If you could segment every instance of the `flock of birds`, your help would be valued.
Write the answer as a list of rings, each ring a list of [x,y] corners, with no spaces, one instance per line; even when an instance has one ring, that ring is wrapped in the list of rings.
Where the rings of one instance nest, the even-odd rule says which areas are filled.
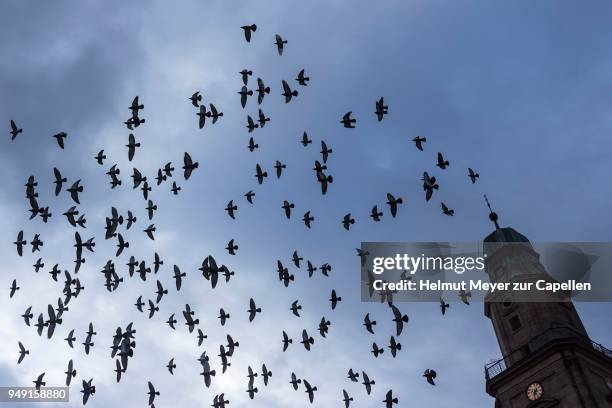
[[[85,253],[95,251],[95,237],[83,238],[81,234],[87,227],[86,215],[79,206],[84,187],[80,179],[70,183],[58,168],[54,168],[54,195],[68,192],[74,205],[62,214],[74,229],[74,271],[63,270],[56,263],[48,273],[56,283],[63,275],[63,289],[56,306],[49,303],[46,312],[41,310],[33,324],[35,313],[29,306],[22,316],[25,325],[35,327],[39,336],[53,337],[71,300],[80,296],[84,289],[77,275],[85,260]],[[151,240],[155,239],[156,227],[153,221],[158,207],[149,197],[153,182],[158,187],[172,180],[170,191],[177,196],[181,190],[173,162],[169,162],[158,169],[154,182],[133,167],[131,178],[133,189],[140,189],[146,204],[146,226],[140,230]],[[121,380],[136,349],[136,331],[132,322],[124,328],[118,326],[112,337],[110,357],[115,360],[116,381]],[[105,240],[116,240],[116,258],[131,247],[124,235],[139,222],[131,210],[124,216],[113,206],[105,221]],[[46,224],[52,216],[50,206],[39,202],[38,181],[31,175],[24,186],[31,220],[38,217]],[[211,254],[204,259],[199,270],[214,290],[220,282],[228,283],[235,274],[227,265],[220,265]],[[145,281],[159,272],[164,263],[156,252],[152,265],[131,255],[127,266],[128,277]],[[199,129],[208,123],[214,126],[224,115],[213,103],[204,104],[198,90],[189,99],[196,111]],[[321,160],[315,160],[313,170],[322,194],[326,194],[334,180],[327,167],[328,160],[333,151],[325,141],[321,141]],[[399,339],[409,318],[400,311],[389,296],[387,300],[396,331],[390,336],[388,348],[393,358],[403,349]],[[241,107],[245,107],[249,97],[257,93],[257,102],[260,107],[272,89],[257,77],[257,90],[248,89],[252,70],[240,71],[242,86],[239,92]],[[159,305],[169,292],[157,278],[155,292],[149,300],[139,296],[134,306],[151,319],[159,312]],[[187,330],[195,335],[199,347],[207,338],[194,309],[187,303],[181,313]],[[272,372],[263,363],[260,374],[248,366],[246,393],[253,400],[261,388],[256,386],[255,380],[259,375],[265,388],[272,380]],[[113,293],[125,281],[110,258],[102,268],[105,289]],[[227,343],[219,346],[219,358],[222,375],[228,368],[240,344],[228,333]],[[18,255],[22,257],[28,244],[32,253],[39,252],[44,245],[40,235],[36,233],[29,242],[20,230],[14,243]],[[295,250],[290,261],[298,270],[304,266],[311,278],[317,270],[327,277],[333,268],[327,263],[317,267],[309,260],[305,261]],[[123,123],[132,132],[146,122],[141,116],[144,106],[136,95],[129,107],[132,115]],[[287,381],[296,391],[302,388],[309,402],[313,402],[318,388],[308,380],[293,373]],[[198,359],[205,388],[210,386],[218,370],[212,368],[210,355],[204,350]],[[347,373],[348,382],[361,382],[369,396],[376,382],[364,371],[354,371],[351,367]],[[435,177],[424,172],[422,177],[425,200],[429,201],[439,186]],[[182,166],[184,182],[188,180],[200,165],[185,151]],[[247,115],[248,133],[265,126],[269,119],[259,107],[257,119]],[[287,288],[296,278],[279,259],[277,265],[278,279]],[[111,190],[122,185],[121,170],[114,163],[106,173],[110,180]],[[388,192],[386,201],[391,217],[396,218],[403,199]],[[82,380],[82,401],[85,405],[97,390],[91,378]],[[91,321],[82,344],[87,355],[94,346],[94,338],[97,334]],[[300,94],[289,82],[282,80],[282,95],[288,104]],[[131,132],[126,147],[129,161],[133,160],[141,146]],[[376,120],[381,122],[388,113],[388,107],[382,97],[374,103]],[[315,346],[315,339],[304,327],[298,341],[308,351]],[[181,290],[183,279],[188,275],[175,264],[172,269],[176,292]],[[247,310],[249,322],[253,322],[262,310],[251,297]],[[339,120],[345,129],[356,128],[357,120],[350,111]],[[153,406],[160,392],[149,380],[147,395],[148,405]],[[224,408],[230,403],[225,394],[217,394],[212,402],[212,408]],[[325,338],[332,322],[323,316],[317,328],[321,338]],[[71,359],[65,372],[67,387],[78,374]],[[257,163],[254,176],[260,186],[266,179],[269,173]],[[279,351],[286,352],[293,342],[289,334],[283,330]],[[252,40],[258,26],[254,24],[241,27],[247,42]],[[386,392],[383,404],[390,408],[399,402],[391,389]],[[367,313],[363,321],[364,330],[372,334],[377,323]],[[306,87],[310,79],[302,68],[295,79],[298,87]],[[16,140],[24,131],[11,119],[10,126],[11,140]],[[295,204],[285,200],[281,207],[286,218],[292,218]],[[350,212],[341,219],[342,227],[348,230],[357,222]],[[343,298],[333,289],[329,299],[331,310],[335,309]],[[239,206],[231,199],[224,210],[234,220]],[[429,384],[435,385],[436,371],[428,367],[422,375]],[[438,151],[436,166],[441,170],[447,169],[451,163]],[[281,57],[288,41],[276,34],[275,44]],[[380,221],[384,211],[374,204],[370,216],[374,222]],[[66,132],[53,135],[62,150],[69,139]],[[29,355],[29,350],[19,341],[18,365]],[[103,166],[108,158],[102,149],[93,157],[98,165]],[[354,400],[344,388],[340,401],[348,408]],[[423,151],[427,138],[418,136],[413,139],[416,149]],[[228,242],[226,249],[230,255],[236,255],[239,247],[233,239]],[[221,308],[218,317],[220,326],[225,325],[231,315]],[[274,167],[276,177],[281,178],[286,165],[277,160]],[[288,309],[299,318],[302,306],[297,299]],[[383,354],[385,349],[373,342],[371,352],[376,359]],[[301,218],[309,229],[316,218],[308,211]],[[73,349],[77,341],[73,329],[64,340]],[[33,381],[36,389],[46,385],[44,372]],[[175,331],[178,323],[174,312],[165,323]],[[478,180],[479,174],[469,167],[467,175],[472,184]],[[448,216],[454,216],[454,210],[441,201],[442,212]],[[165,367],[172,376],[177,367],[173,357]],[[11,298],[20,290],[16,278],[9,289]],[[306,148],[313,142],[304,131],[300,143]],[[254,203],[255,191],[250,190],[244,194],[249,205]],[[40,257],[33,266],[37,273],[46,266]],[[251,136],[247,147],[252,151],[260,147]],[[364,266],[368,254],[358,249],[357,254]],[[445,314],[448,304],[440,299],[441,313]],[[469,304],[464,293],[462,300]]]

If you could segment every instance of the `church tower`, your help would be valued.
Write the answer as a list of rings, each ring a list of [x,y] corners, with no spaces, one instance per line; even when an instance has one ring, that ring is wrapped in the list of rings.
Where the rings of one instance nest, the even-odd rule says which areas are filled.
[[[539,298],[537,303],[508,292],[494,292],[485,298],[485,315],[491,320],[503,357],[485,366],[486,392],[496,399],[495,408],[612,408],[612,351],[590,340],[572,301],[566,296],[543,299]],[[497,228],[484,239],[484,250],[487,255],[486,270],[491,282],[534,282],[538,279],[551,280],[528,239],[512,228],[500,228],[497,222],[497,215],[491,211],[490,218]]]

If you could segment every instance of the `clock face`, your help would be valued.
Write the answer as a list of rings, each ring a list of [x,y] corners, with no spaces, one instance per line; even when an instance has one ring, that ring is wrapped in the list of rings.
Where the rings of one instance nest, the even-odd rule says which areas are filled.
[[[543,390],[542,386],[538,383],[532,383],[527,389],[527,396],[529,400],[534,401],[540,399],[543,395]]]

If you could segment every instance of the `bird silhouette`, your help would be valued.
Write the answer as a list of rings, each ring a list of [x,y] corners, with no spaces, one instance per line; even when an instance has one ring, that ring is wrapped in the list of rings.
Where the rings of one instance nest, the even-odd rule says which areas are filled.
[[[312,216],[310,211],[308,211],[304,214],[303,219],[302,219],[307,228],[311,228],[311,224],[314,220],[314,217]]]
[[[404,324],[408,322],[410,318],[406,315],[402,315],[400,311],[395,305],[391,304],[390,307],[392,310],[394,316],[393,320],[396,324],[396,336],[400,336],[403,330]]]
[[[55,167],[54,166],[53,172],[54,171],[55,182],[54,180],[55,187],[55,196],[59,195],[62,189],[63,183],[67,182],[67,178],[63,177],[61,173],[60,174],[60,170]]]
[[[382,96],[380,99],[376,101],[375,106],[376,108],[375,113],[377,117],[378,122],[382,121],[383,117],[388,114],[388,106],[384,104],[384,99]]]
[[[193,171],[199,167],[199,163],[198,162],[194,162],[191,157],[186,151],[184,154],[184,164],[183,168],[184,172],[184,176],[185,180],[189,179]]]
[[[396,356],[398,351],[401,350],[401,343],[397,342],[394,336],[392,336],[391,335],[390,340],[389,348],[394,359]]]
[[[245,108],[247,102],[248,96],[252,96],[253,95],[253,91],[252,90],[248,90],[246,86],[242,86],[241,90],[237,93],[240,95],[241,99],[241,104],[242,108]]]
[[[258,163],[256,166],[256,172],[255,177],[256,177],[259,184],[262,184],[264,179],[268,176],[267,172],[262,170],[261,166]]]
[[[284,330],[283,332],[283,337],[282,341],[283,347],[283,352],[285,352],[290,344],[292,344],[293,340],[289,338],[286,332]]]
[[[295,209],[295,205],[286,200],[284,200],[282,208],[284,209],[284,212],[287,219],[290,219],[291,215],[291,211],[294,207]]]
[[[310,385],[310,383],[306,380],[304,378],[303,383],[305,388],[305,392],[307,393],[310,403],[313,403],[314,397],[314,392],[317,391],[317,387],[315,385],[314,387]]]
[[[248,44],[251,40],[252,34],[253,33],[257,30],[257,26],[256,24],[252,24],[250,25],[246,25],[241,27],[242,31],[243,30],[245,38]]]
[[[445,215],[452,216],[454,215],[454,211],[453,209],[449,209],[442,201],[441,205],[442,211]]]
[[[97,162],[99,165],[103,165],[104,160],[107,158],[105,154],[104,156],[104,150],[100,150],[96,156],[94,157]]]
[[[292,372],[291,376],[291,380],[290,383],[297,392],[299,384],[301,384],[302,380],[297,378],[295,374],[295,373]]]
[[[412,139],[416,146],[418,150],[423,151],[423,142],[424,144],[427,140],[427,138],[419,136],[417,136],[413,139]]]
[[[350,229],[351,225],[355,224],[355,219],[351,217],[351,216],[350,212],[343,217],[342,224],[344,228],[348,231]]]
[[[426,369],[423,375],[423,377],[425,377],[428,383],[432,385],[436,385],[434,380],[437,376],[437,374],[435,370],[431,369]]]
[[[29,355],[29,350],[26,350],[22,343],[19,340],[18,344],[19,348],[19,357],[17,363],[17,364],[21,364],[26,355]]]
[[[243,83],[245,86],[248,85],[248,81],[249,77],[250,76],[254,73],[253,72],[252,70],[244,69],[238,73],[241,75],[241,76]]]
[[[153,405],[155,398],[155,397],[160,395],[160,392],[156,390],[152,383],[149,380],[148,385],[148,393],[147,391],[148,397],[148,404],[149,406]]]
[[[468,176],[470,179],[473,185],[480,176],[477,172],[476,174],[472,168],[468,168]]]
[[[262,363],[262,373],[261,373],[264,383],[265,386],[267,386],[270,378],[272,377],[272,371],[269,371],[264,363],[263,365]]]
[[[282,38],[279,34],[276,34],[275,37],[275,45],[276,45],[279,56],[283,56],[284,46],[288,42]]]
[[[16,136],[23,132],[23,129],[19,128],[14,121],[15,120],[11,120],[10,123],[11,130],[10,132],[11,136],[11,140],[15,140]]]
[[[194,107],[199,107],[199,104],[202,100],[202,96],[199,91],[194,92],[192,95],[189,99]]]
[[[298,95],[298,91],[296,90],[292,90],[289,85],[285,80],[282,80],[283,93],[282,94],[285,98],[285,103],[289,103],[292,99],[293,97],[297,97]]]
[[[255,302],[253,298],[250,299],[248,314],[249,312],[249,322],[252,322],[254,319],[257,313],[261,313],[262,309],[257,307],[256,308]]]
[[[286,168],[286,164],[283,164],[279,161],[277,159],[274,167],[276,171],[276,174],[277,178],[280,178],[283,170],[284,169]]]
[[[444,159],[444,158],[441,152],[438,152],[437,158],[437,162],[436,166],[440,168],[441,169],[446,169],[449,165],[449,161]]]
[[[393,397],[393,392],[394,391],[390,390],[386,393],[385,400],[381,401],[385,403],[386,408],[392,408],[393,404],[397,404],[399,403],[399,399],[397,397]]]
[[[446,311],[450,306],[449,304],[444,301],[442,297],[441,296],[439,300],[440,302],[440,307],[442,315],[445,315]]]
[[[349,395],[345,389],[343,389],[343,401],[345,405],[345,408],[349,408],[350,404],[353,400],[353,398],[349,396]]]
[[[362,371],[362,380],[363,380],[362,384],[365,386],[367,394],[370,395],[372,390],[372,385],[375,385],[375,381],[374,380],[370,380],[369,376],[367,375],[365,371]]]
[[[258,104],[262,103],[266,94],[270,94],[271,90],[269,86],[266,86],[264,82],[261,78],[257,78],[257,82],[258,86],[257,90],[258,94]]]
[[[303,132],[303,133],[302,137],[301,142],[304,147],[307,147],[308,145],[308,144],[312,143],[312,140],[308,138],[307,132]]]
[[[301,69],[297,76],[296,81],[298,81],[299,85],[303,86],[307,86],[307,84],[310,80],[310,77],[306,76],[305,74],[305,70],[303,69]]]
[[[330,299],[329,300],[331,303],[332,310],[336,310],[335,309],[338,303],[342,301],[342,297],[337,296],[336,291],[334,290],[332,290]]]
[[[323,141],[321,141],[321,152],[323,163],[326,163],[328,159],[329,154],[333,152],[333,150],[328,148],[327,144]]]
[[[13,298],[13,297],[18,289],[19,291],[20,287],[18,285],[17,287],[17,283],[16,279],[13,279],[10,288],[9,298]]]
[[[392,194],[388,193],[387,194],[387,204],[388,204],[390,208],[390,212],[392,217],[395,218],[397,213],[398,205],[403,203],[403,202],[402,198],[395,198]]]
[[[35,385],[36,390],[40,390],[41,387],[46,385],[46,383],[43,379],[45,375],[44,371],[43,373],[38,376],[36,380],[32,381]]]
[[[356,119],[355,118],[351,118],[352,112],[353,111],[350,111],[343,115],[341,122],[345,128],[355,128]]]
[[[56,139],[58,146],[62,149],[66,148],[65,147],[64,143],[64,139],[66,139],[67,135],[67,133],[65,132],[60,132],[52,136]]]
[[[375,358],[384,353],[384,349],[383,348],[379,348],[377,344],[374,342],[372,345],[372,349],[371,351],[373,354]]]
[[[314,343],[314,339],[308,335],[308,334],[305,328],[302,332],[302,339],[300,343],[303,344],[304,348],[308,351],[312,350],[311,349],[311,347]]]
[[[258,111],[258,123],[260,128],[262,128],[264,127],[266,123],[270,121],[270,118],[265,116],[264,112],[260,109]]]
[[[374,334],[373,327],[378,322],[374,321],[371,321],[369,315],[369,313],[368,312],[364,318],[364,322],[363,324],[366,328],[366,330],[372,334]]]
[[[77,373],[76,369],[74,369],[73,360],[71,359],[68,364],[67,371],[63,373],[66,374],[66,387],[70,386],[71,380],[76,377]]]

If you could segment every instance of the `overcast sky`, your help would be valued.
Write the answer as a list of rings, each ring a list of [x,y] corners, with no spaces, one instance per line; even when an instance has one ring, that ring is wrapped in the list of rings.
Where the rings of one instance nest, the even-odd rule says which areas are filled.
[[[481,195],[487,193],[504,226],[512,226],[534,241],[610,241],[612,99],[611,3],[603,1],[482,2],[471,1],[293,2],[257,1],[130,2],[58,1],[30,5],[15,0],[0,5],[0,122],[7,128],[0,150],[3,193],[0,197],[0,235],[2,264],[0,308],[0,385],[28,385],[43,371],[48,385],[61,385],[69,358],[78,369],[71,406],[80,406],[80,380],[93,378],[98,391],[87,406],[145,406],[148,380],[161,391],[155,406],[209,407],[215,394],[224,392],[233,407],[246,404],[247,365],[259,370],[263,362],[274,373],[268,388],[258,381],[259,392],[250,406],[273,407],[306,406],[306,393],[293,391],[288,382],[291,372],[317,386],[315,406],[339,406],[344,388],[355,398],[355,406],[379,406],[391,387],[403,406],[459,407],[493,406],[485,392],[483,365],[501,355],[490,322],[484,317],[482,302],[466,306],[455,302],[443,319],[436,303],[398,305],[412,319],[399,339],[403,347],[395,360],[386,352],[376,360],[369,351],[373,341],[386,346],[393,329],[389,307],[359,302],[359,261],[354,252],[362,241],[479,241],[493,230]],[[53,282],[47,273],[56,262],[65,270],[74,267],[73,229],[61,214],[72,205],[68,192],[53,197],[53,167],[58,167],[71,183],[82,178],[81,210],[88,218],[84,238],[96,236],[96,251],[77,274],[86,289],[70,306],[52,341],[40,337],[18,317],[30,305],[36,315],[58,300],[63,284]],[[174,178],[183,190],[173,197],[168,181],[150,193],[159,208],[154,220],[158,230],[155,241],[146,239],[146,201],[130,185],[133,166],[151,179],[168,160],[180,168],[185,151],[201,165],[187,183],[178,171]],[[246,116],[258,114],[256,97],[242,110],[237,93],[242,84],[238,71],[253,69],[249,89],[260,76],[272,89],[261,107],[272,121],[252,134],[260,148],[249,153]],[[115,328],[133,322],[137,331],[135,355],[122,381],[116,385],[109,349]],[[115,260],[115,240],[104,242],[103,226],[112,206],[137,214],[136,227],[124,234],[131,247]],[[197,358],[204,349],[219,372],[218,350],[228,333],[241,343],[226,374],[216,376],[210,389],[204,387]],[[592,339],[612,346],[610,304],[577,306]],[[133,132],[142,145],[131,164],[126,157],[128,105],[139,94],[146,123]],[[49,205],[53,216],[45,226],[39,218],[29,222],[23,184],[31,174],[37,178],[41,204]],[[197,269],[208,254],[237,272],[234,279],[213,291]],[[218,123],[198,130],[196,112],[187,98],[196,90],[225,113]],[[323,139],[333,150],[327,166],[334,180],[324,197],[311,169]],[[126,276],[129,256],[152,263],[155,250],[165,261],[160,273],[145,282]],[[151,321],[133,306],[137,297],[153,298],[156,277],[171,291]],[[180,312],[190,302],[209,337],[201,348],[184,327]],[[318,266],[326,262],[334,267],[330,277],[307,278],[307,271],[290,266],[294,249]],[[289,105],[280,94],[282,78],[292,83],[302,67],[312,80]],[[17,256],[12,242],[22,228],[28,241],[38,232],[44,242],[42,253]],[[105,291],[101,267],[111,258],[125,281],[114,294]],[[349,368],[366,371],[376,382],[372,395],[345,378]],[[440,189],[427,204],[419,185],[423,170],[439,177]],[[288,289],[281,285],[275,271],[278,258],[297,276]],[[387,191],[404,199],[397,218],[391,220],[385,204]],[[86,356],[81,345],[90,320],[98,332],[92,352]],[[171,275],[174,263],[188,274],[182,291],[175,292]],[[374,101],[384,95],[390,114],[379,124],[374,115]],[[106,172],[116,162],[124,185],[111,191]],[[264,311],[250,324],[246,311],[251,296]],[[322,315],[333,322],[327,340],[315,332]],[[375,335],[367,334],[361,324],[367,311],[378,322]],[[348,110],[357,118],[357,129],[343,129],[339,121]],[[316,338],[309,353],[298,342],[303,328]],[[435,389],[420,376],[427,367],[440,373]],[[382,223],[372,223],[368,214],[375,203],[385,212]],[[258,24],[250,45],[245,42],[240,25]],[[275,53],[274,34],[289,40],[282,58]],[[254,177],[257,162],[271,175],[260,187]],[[286,221],[281,206],[284,199],[295,203],[294,217]],[[357,221],[348,233],[341,227],[342,216],[350,212]],[[11,118],[24,130],[13,143],[8,132]],[[434,166],[438,150],[451,161],[444,172]],[[410,140],[417,135],[428,137],[424,152],[418,152]],[[295,340],[286,353],[280,352],[283,329]],[[66,150],[60,150],[51,135],[67,131]],[[331,312],[328,299],[333,288],[344,300]],[[223,210],[231,198],[239,207],[234,221]],[[309,209],[316,220],[308,231],[299,218]],[[288,165],[280,180],[272,174],[276,159]],[[18,339],[31,351],[18,367]],[[299,298],[304,316],[293,317],[288,307]],[[181,325],[175,332],[163,322],[174,312]],[[216,317],[221,306],[232,315],[223,328]],[[74,328],[78,345],[71,350],[63,339]],[[9,301],[8,288],[15,277],[22,289]],[[467,176],[468,165],[480,173],[480,180],[472,186]],[[100,167],[92,157],[102,148],[109,159]],[[240,247],[233,257],[224,248],[232,237]],[[440,200],[456,210],[453,218],[442,215]],[[314,144],[304,148],[298,141],[306,130]],[[41,256],[46,266],[36,275],[31,265]],[[177,367],[174,377],[164,367],[174,356]],[[256,194],[252,207],[242,195],[252,188]]]

